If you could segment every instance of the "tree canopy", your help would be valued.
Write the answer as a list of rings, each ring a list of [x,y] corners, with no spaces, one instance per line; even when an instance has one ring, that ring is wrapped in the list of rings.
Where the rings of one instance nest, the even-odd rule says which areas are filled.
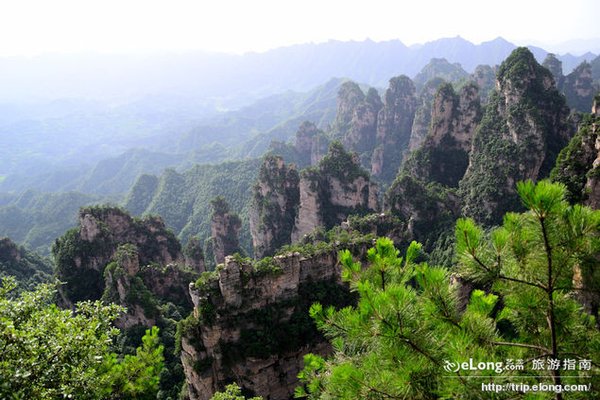
[[[0,287],[0,398],[21,399],[50,399],[65,398],[88,399],[147,399],[156,397],[159,375],[163,367],[163,348],[159,344],[157,327],[148,330],[142,340],[143,344],[134,355],[127,355],[122,358],[111,352],[113,340],[119,331],[111,324],[124,309],[116,305],[105,305],[98,301],[78,303],[74,310],[59,309],[53,302],[56,291],[53,285],[45,284],[30,292],[23,292],[16,297],[10,296],[16,285],[14,278],[4,278]]]
[[[507,214],[501,227],[486,232],[470,219],[459,220],[456,229],[458,274],[419,262],[420,245],[413,241],[402,258],[390,239],[380,238],[368,252],[366,269],[346,251],[340,252],[339,258],[343,268],[342,276],[360,296],[357,306],[340,309],[324,308],[318,303],[313,305],[310,312],[320,330],[331,340],[335,353],[328,359],[312,354],[306,355],[304,369],[299,376],[303,384],[296,392],[297,397],[316,399],[351,399],[514,398],[515,392],[492,393],[483,391],[482,382],[567,385],[582,384],[588,389],[563,394],[558,390],[536,393],[536,398],[577,399],[598,396],[598,370],[600,363],[600,336],[594,316],[584,312],[581,294],[594,289],[599,280],[597,274],[581,273],[582,269],[597,269],[600,246],[600,212],[581,206],[570,206],[565,200],[565,186],[542,181],[536,185],[531,182],[520,183],[517,190],[528,212]],[[470,361],[490,363],[495,367],[462,371],[459,365]],[[555,365],[560,368],[534,369],[534,361]],[[521,395],[528,393],[520,388]]]

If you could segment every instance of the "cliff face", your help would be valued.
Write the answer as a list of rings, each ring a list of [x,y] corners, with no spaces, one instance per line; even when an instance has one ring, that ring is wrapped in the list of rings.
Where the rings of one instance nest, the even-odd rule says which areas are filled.
[[[370,88],[362,101],[357,104],[352,110],[352,116],[348,128],[343,137],[342,142],[346,148],[350,149],[359,153],[370,153],[374,149],[376,138],[377,120],[378,112],[382,109],[383,105],[378,93],[374,88]],[[344,99],[341,99],[340,104],[345,103]]]
[[[598,89],[594,87],[592,65],[585,61],[575,68],[571,73],[566,76],[563,75],[562,62],[556,58],[555,54],[548,54],[542,65],[551,72],[555,81],[555,85],[559,91],[565,95],[568,105],[572,110],[584,113],[587,113],[592,105],[593,98],[595,93]]]
[[[413,151],[419,148],[427,136],[431,124],[432,104],[435,96],[439,88],[445,81],[440,78],[435,78],[430,80],[424,85],[419,94],[416,110],[409,141],[409,151]]]
[[[211,219],[211,243],[212,247],[211,251],[214,256],[215,263],[218,265],[224,262],[225,256],[240,252],[239,235],[242,224],[241,220],[237,214],[230,211],[229,205],[221,196],[211,202],[214,210]]]
[[[354,301],[346,286],[341,283],[339,265],[337,261],[337,248],[332,247],[319,253],[305,256],[297,252],[255,262],[227,257],[223,266],[214,273],[203,275],[199,281],[189,286],[194,305],[194,314],[185,321],[182,331],[181,356],[191,399],[207,400],[228,382],[235,381],[246,390],[267,399],[291,399],[294,388],[298,383],[297,374],[302,368],[304,354],[311,352],[324,355],[331,351],[330,346],[316,329],[308,314],[308,309],[313,302],[317,301],[338,307],[350,304]],[[355,255],[363,256],[370,241],[349,245]]]
[[[396,175],[404,154],[407,149],[411,134],[413,122],[417,106],[416,90],[412,81],[406,76],[391,78],[389,87],[386,91],[384,105],[378,115],[377,132],[377,146],[374,151],[371,162],[371,173],[386,182],[391,182]]]
[[[327,152],[328,141],[323,132],[316,127],[317,126],[310,122],[303,122],[300,126],[296,134],[295,143],[295,148],[299,156],[298,165],[303,166],[316,165]]]
[[[418,89],[422,88],[427,82],[435,78],[440,78],[447,82],[455,83],[467,78],[469,75],[462,67],[459,63],[451,63],[443,58],[432,58],[428,64],[424,66],[422,70],[415,76],[414,81],[415,84]]]
[[[303,168],[317,164],[327,152],[328,146],[330,141],[329,137],[312,122],[304,121],[299,127],[295,135],[295,139],[293,143],[286,143],[278,141],[272,141],[270,145],[270,150],[267,154],[281,157],[289,163],[293,163],[299,168]]]
[[[442,185],[421,180],[408,174],[400,174],[386,193],[384,201],[384,210],[406,222],[406,233],[413,239],[424,243],[429,251],[433,243],[439,235],[452,226],[460,215],[460,198],[454,190]]]
[[[82,209],[79,214],[79,227],[69,231],[55,242],[53,252],[57,267],[57,278],[66,283],[61,288],[62,301],[66,306],[82,300],[97,300],[101,298],[119,303],[128,307],[128,313],[120,319],[118,326],[126,328],[139,323],[150,326],[158,315],[157,301],[168,301],[186,308],[190,302],[186,291],[187,284],[194,276],[193,272],[180,269],[177,263],[183,264],[184,260],[179,243],[171,232],[166,229],[161,219],[157,217],[150,217],[143,219],[134,219],[120,209],[107,207],[90,207]]]
[[[271,255],[280,247],[291,242],[291,236],[297,214],[297,209],[300,201],[299,175],[293,165],[287,166],[281,157],[267,156],[263,161],[259,175],[258,181],[254,188],[252,205],[250,212],[250,226],[252,237],[255,257],[260,258]]]
[[[362,169],[357,156],[347,153],[341,144],[333,142],[327,155],[322,159],[317,168],[308,169],[301,172],[299,186],[300,202],[292,236],[293,243],[318,227],[329,229],[341,223],[351,214],[361,214],[378,209],[377,200],[377,186],[370,181],[368,173]]]
[[[538,64],[529,50],[521,47],[513,52],[499,68],[497,83],[497,91],[493,94],[487,107],[480,126],[474,137],[467,171],[460,185],[464,202],[463,213],[481,222],[491,224],[500,222],[504,213],[518,208],[519,204],[515,191],[516,181],[530,179],[537,180],[548,175],[560,150],[567,142],[572,134],[567,121],[569,110],[554,85],[554,80],[550,72]]]
[[[108,302],[112,302],[126,306],[127,312],[119,317],[115,325],[122,329],[128,329],[137,325],[148,327],[156,325],[161,313],[158,304],[168,302],[187,310],[191,304],[191,299],[188,294],[187,289],[190,280],[197,276],[190,271],[184,271],[175,264],[169,264],[165,266],[140,266],[140,259],[137,247],[130,244],[119,245],[111,261],[104,269],[104,279],[105,287],[102,299]]]
[[[403,171],[420,180],[437,182],[455,188],[467,169],[470,149],[473,136],[481,118],[481,110],[477,85],[471,83],[464,86],[458,95],[450,84],[445,84],[440,87],[433,102],[431,117],[431,126],[429,134],[419,149],[411,153],[403,167]]]
[[[470,79],[478,86],[480,95],[481,103],[483,104],[487,104],[489,97],[495,86],[496,74],[496,67],[492,67],[488,65],[478,65],[475,69]]]
[[[583,62],[569,74],[564,79],[564,83],[562,87],[562,92],[564,93],[567,100],[567,104],[573,109],[582,112],[589,112],[596,90],[593,84],[591,65],[587,62]]]
[[[332,130],[333,137],[339,139],[346,148],[360,154],[362,165],[366,167],[370,167],[370,159],[374,148],[376,144],[376,138],[378,115],[383,106],[381,99],[376,89],[370,88],[365,95],[360,87],[354,82],[348,81],[343,84],[338,92],[337,103],[337,115]]]
[[[555,85],[557,89],[562,90],[564,82],[564,78],[563,72],[562,63],[553,53],[549,53],[543,61],[542,66],[548,69],[551,73],[555,81]]]
[[[433,95],[432,91],[442,80],[434,79],[424,87],[421,97],[417,99],[415,84],[406,76],[391,78],[383,103],[376,89],[370,88],[366,96],[355,82],[345,82],[338,93],[338,103],[337,116],[332,129],[332,136],[340,140],[345,147],[358,153],[361,165],[370,170],[372,175],[376,176],[385,183],[390,183],[396,176],[404,154],[407,150],[410,142],[414,148],[421,142],[429,126],[430,100]],[[413,128],[417,107],[420,111],[417,125]]]
[[[196,237],[191,237],[185,247],[183,252],[185,257],[185,264],[191,267],[195,271],[200,273],[204,272],[206,268],[203,249],[200,240]]]
[[[552,179],[565,184],[568,190],[568,194],[570,202],[582,203],[596,209],[600,208],[600,95],[593,101],[592,114],[584,117],[575,136],[561,152],[558,158],[556,167],[552,172]]]

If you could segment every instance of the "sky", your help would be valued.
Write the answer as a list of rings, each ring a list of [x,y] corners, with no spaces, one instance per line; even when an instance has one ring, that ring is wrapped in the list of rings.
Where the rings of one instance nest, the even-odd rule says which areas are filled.
[[[460,36],[475,43],[495,39],[498,35],[518,45],[529,44],[542,45],[550,51],[560,48],[559,44],[570,40],[588,39],[587,43],[600,48],[600,0],[545,1],[533,0],[420,0],[403,1],[369,0],[364,1],[346,0],[163,0],[30,0],[0,1],[0,56],[28,56],[47,53],[100,52],[147,52],[200,50],[231,53],[260,52],[273,48],[295,44],[332,40],[383,40],[398,39],[407,45],[422,43],[444,37]]]

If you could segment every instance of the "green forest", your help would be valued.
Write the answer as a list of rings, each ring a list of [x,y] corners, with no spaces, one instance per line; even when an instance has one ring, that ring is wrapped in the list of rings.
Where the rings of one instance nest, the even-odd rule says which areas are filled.
[[[498,40],[466,48],[460,39],[447,39],[462,58],[449,57],[440,47],[409,50],[418,60],[384,76],[355,57],[349,78],[305,68],[305,84],[290,80],[288,91],[274,89],[280,82],[244,82],[236,92],[177,98],[173,112],[162,97],[106,107],[74,100],[13,115],[0,106],[0,143],[14,146],[0,153],[0,399],[286,400],[291,399],[600,399],[600,57],[593,54],[574,59]],[[380,71],[391,70],[396,54],[373,41],[382,58]],[[94,120],[102,133],[86,144]],[[14,144],[3,137],[6,128],[15,134]],[[463,55],[477,50],[480,64]],[[290,58],[305,47],[288,48]]]

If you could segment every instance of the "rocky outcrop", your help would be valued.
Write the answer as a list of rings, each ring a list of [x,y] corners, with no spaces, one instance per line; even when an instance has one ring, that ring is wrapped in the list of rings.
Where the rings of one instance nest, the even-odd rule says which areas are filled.
[[[566,122],[570,111],[554,85],[554,80],[550,72],[538,64],[529,50],[525,48],[518,48],[503,62],[498,71],[497,90],[491,97],[481,123],[473,139],[473,145],[466,174],[460,184],[463,201],[463,213],[485,224],[498,224],[506,212],[519,209],[520,205],[515,188],[517,181],[529,179],[536,180],[548,176],[559,152],[572,136],[571,126]]]
[[[291,238],[294,243],[317,228],[324,225],[321,209],[320,178],[316,171],[309,170],[302,172],[299,187],[300,198],[298,211]]]
[[[403,172],[426,182],[432,181],[451,187],[456,187],[467,169],[472,140],[475,130],[481,119],[481,110],[477,85],[470,83],[463,86],[459,94],[455,93],[451,84],[442,85],[436,95],[432,106],[430,131],[426,139],[419,149],[410,154],[403,167]]]
[[[308,169],[301,172],[299,185],[300,201],[297,215],[292,234],[292,242],[297,241],[318,227],[329,229],[341,223],[351,214],[361,214],[378,209],[377,200],[377,186],[371,182],[368,173],[361,168],[357,155],[346,152],[340,142],[334,142],[330,147],[328,154],[322,159],[317,168]]]
[[[348,129],[342,137],[342,142],[346,148],[361,154],[366,153],[365,158],[368,162],[368,156],[372,151],[375,145],[378,113],[382,109],[383,104],[375,88],[370,88],[363,100],[354,107]]]
[[[255,257],[260,258],[271,255],[280,247],[292,241],[292,233],[297,214],[297,209],[300,202],[301,191],[299,185],[299,174],[293,165],[287,166],[281,157],[273,156],[265,156],[259,175],[258,181],[253,190],[253,197],[250,212],[250,227]]]
[[[324,132],[317,128],[316,125],[311,122],[306,121],[301,124],[296,134],[295,143],[295,148],[299,157],[298,165],[302,167],[312,165],[316,165],[322,158],[327,153],[328,141],[324,134]]]
[[[213,213],[211,219],[211,233],[212,253],[217,265],[224,262],[225,256],[240,252],[239,235],[242,225],[241,220],[237,214],[231,212],[228,204],[223,197],[218,197],[211,202],[213,209]]]
[[[110,263],[106,266],[104,271],[105,287],[102,299],[107,302],[113,302],[125,306],[127,311],[114,322],[119,329],[128,329],[138,325],[149,327],[156,325],[161,313],[158,305],[168,302],[185,310],[190,308],[191,302],[188,291],[188,285],[197,275],[190,271],[184,271],[175,264],[169,264],[165,266],[150,265],[146,266],[140,266],[140,259],[137,247],[131,244],[124,244],[119,246]]]
[[[409,141],[409,151],[413,151],[419,148],[428,134],[431,123],[432,104],[435,96],[439,88],[445,81],[441,78],[435,78],[428,81],[419,92],[418,102],[418,106],[416,110]]]
[[[343,84],[339,90],[337,100],[338,106],[336,119],[332,128],[332,134],[335,138],[339,139],[346,148],[359,154],[361,158],[361,162],[364,167],[370,168],[371,157],[376,144],[376,136],[379,111],[383,108],[383,104],[377,90],[373,88],[369,88],[366,95],[356,83],[349,81]]]
[[[461,200],[456,191],[442,185],[421,180],[403,173],[395,180],[390,188],[386,193],[384,201],[384,210],[406,222],[406,234],[413,239],[424,243],[428,249],[441,233],[445,232],[454,225],[455,221],[460,215]]]
[[[336,117],[333,124],[332,129],[333,136],[339,139],[343,138],[352,127],[352,122],[355,115],[355,111],[359,106],[365,102],[365,95],[357,83],[350,81],[346,81],[340,87],[337,97],[337,104]]]
[[[50,281],[52,273],[52,268],[50,264],[40,257],[13,242],[10,238],[0,237],[0,277],[11,276],[15,278],[17,285],[17,290],[29,290],[34,288],[37,284]]]
[[[305,120],[299,127],[296,133],[294,143],[286,143],[278,141],[272,141],[270,147],[269,155],[280,156],[289,163],[293,163],[299,168],[304,168],[318,163],[326,153],[330,140],[322,130],[318,129],[314,123]]]
[[[469,79],[472,81],[478,86],[479,90],[481,104],[487,104],[489,97],[491,93],[495,87],[496,75],[496,67],[492,67],[488,65],[478,65]]]
[[[553,53],[549,53],[543,61],[542,66],[548,69],[551,73],[554,79],[557,89],[562,90],[565,78],[563,74],[562,62]]]
[[[566,76],[563,75],[562,62],[557,59],[555,55],[550,53],[545,59],[542,65],[550,71],[554,78],[557,89],[565,95],[568,105],[572,110],[584,113],[588,112],[592,104],[593,96],[597,90],[594,86],[592,72],[592,65],[586,61],[582,63]]]
[[[371,163],[371,173],[385,182],[391,182],[397,173],[403,157],[403,153],[407,150],[411,134],[413,122],[417,106],[416,90],[412,81],[406,76],[391,78],[389,87],[385,94],[384,106],[379,113],[377,125],[377,146],[373,153]]]
[[[565,148],[560,153],[556,166],[552,172],[552,179],[562,183],[566,186],[568,193],[568,200],[573,203],[582,203],[596,209],[600,209],[600,94],[594,101],[591,115],[587,115],[580,124],[577,133]]]
[[[195,306],[193,315],[185,321],[182,331],[181,348],[181,358],[185,373],[190,400],[207,400],[227,383],[234,381],[249,393],[262,396],[266,399],[290,399],[298,383],[297,376],[303,365],[303,356],[310,352],[324,355],[330,353],[331,347],[315,327],[308,314],[308,309],[313,302],[318,301],[325,305],[344,306],[355,302],[354,298],[340,279],[340,267],[337,261],[337,248],[332,246],[318,253],[303,255],[299,253],[290,253],[252,263],[248,260],[227,257],[224,264],[217,272],[203,276],[199,281],[189,287]],[[367,239],[347,245],[358,258],[363,256],[371,241]]]
[[[593,84],[592,75],[592,69],[590,64],[584,61],[569,74],[564,79],[564,83],[562,87],[562,92],[564,93],[567,100],[567,104],[573,109],[580,112],[589,112],[596,89]]]
[[[427,82],[435,78],[441,78],[445,81],[452,83],[457,83],[467,78],[469,74],[465,71],[459,63],[451,63],[443,58],[432,58],[428,64],[424,66],[422,70],[415,76],[414,81],[415,84],[418,89],[422,88]]]
[[[58,278],[66,284],[62,286],[62,293],[65,301],[69,304],[73,302],[100,298],[104,290],[103,272],[106,265],[112,261],[120,245],[131,244],[137,249],[140,265],[156,264],[165,265],[172,263],[183,263],[184,258],[181,252],[181,247],[173,233],[166,228],[162,220],[158,217],[133,218],[120,208],[100,206],[81,208],[79,215],[79,227],[72,229],[56,241],[53,247],[53,253],[57,269]]]
[[[185,264],[190,267],[195,271],[201,273],[206,270],[203,248],[201,241],[197,237],[193,237],[188,240],[183,252],[185,259]]]
[[[357,152],[362,166],[370,169],[372,174],[385,182],[391,182],[397,173],[403,154],[407,149],[410,138],[417,105],[416,89],[411,80],[405,76],[391,78],[389,87],[386,92],[384,104],[375,88],[370,88],[366,95],[356,83],[350,81],[343,84],[338,92],[338,101],[337,116],[332,128],[332,136],[340,141],[347,149]]]

